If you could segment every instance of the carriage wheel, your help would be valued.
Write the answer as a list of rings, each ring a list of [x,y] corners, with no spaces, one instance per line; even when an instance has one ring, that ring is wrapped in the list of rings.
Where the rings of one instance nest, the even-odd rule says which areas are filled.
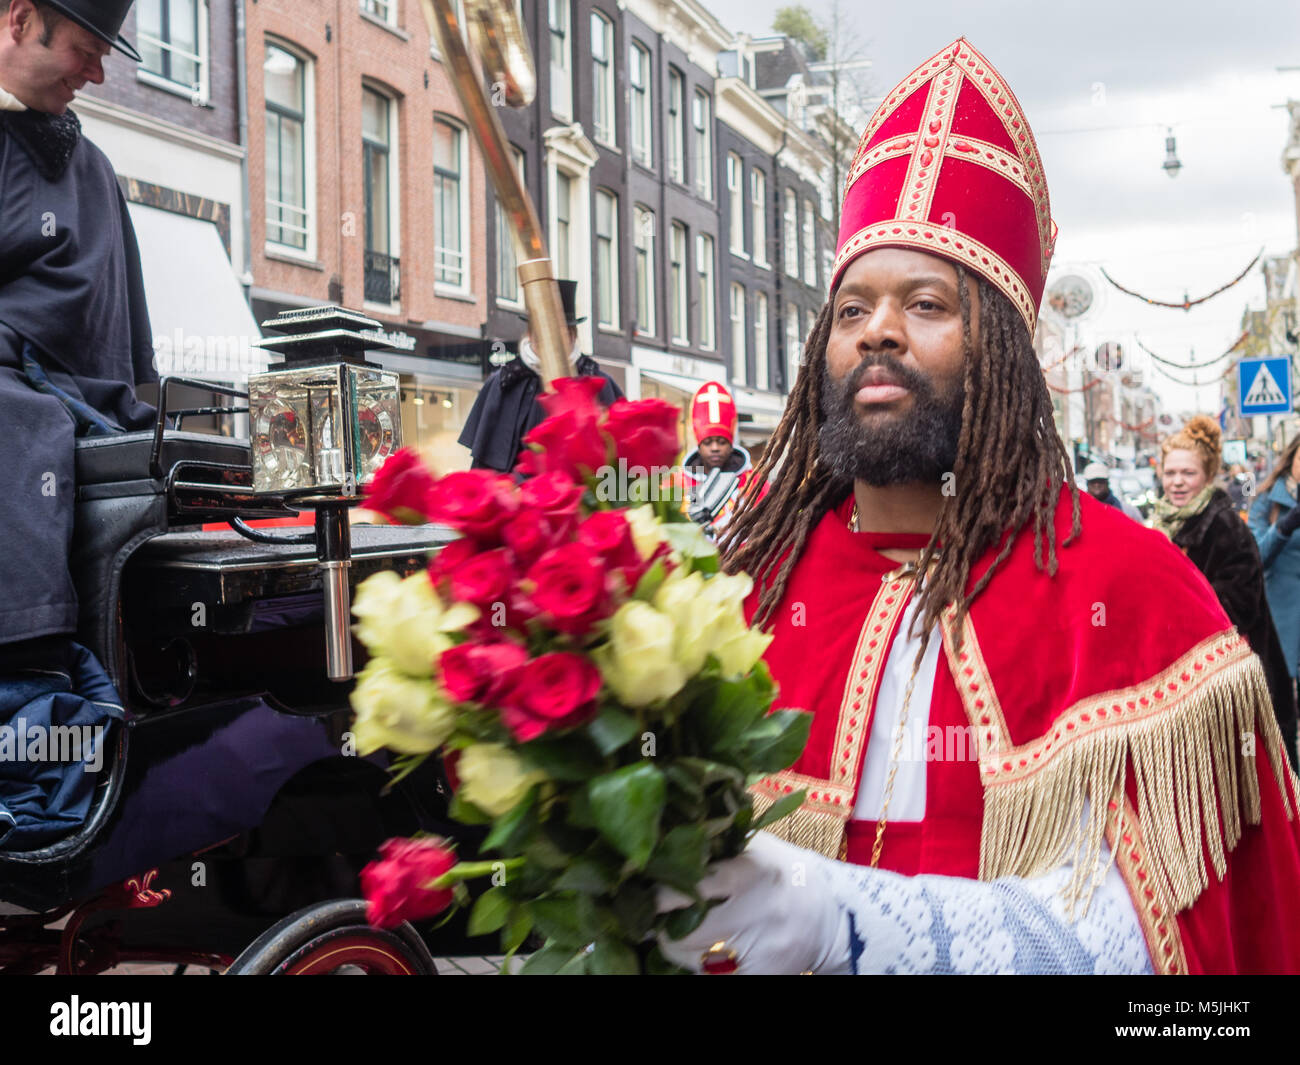
[[[375,929],[366,922],[366,906],[363,900],[337,900],[313,905],[281,920],[251,943],[227,970],[227,975],[321,975],[359,972],[368,975],[437,975],[436,966],[422,940],[408,922],[393,929]]]

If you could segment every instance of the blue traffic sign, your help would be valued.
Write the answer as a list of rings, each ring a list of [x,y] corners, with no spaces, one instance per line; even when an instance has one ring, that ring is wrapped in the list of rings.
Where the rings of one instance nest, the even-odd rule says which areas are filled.
[[[1292,409],[1292,395],[1290,371],[1290,360],[1288,356],[1269,356],[1258,358],[1241,359],[1238,365],[1238,378],[1241,416],[1290,413]]]

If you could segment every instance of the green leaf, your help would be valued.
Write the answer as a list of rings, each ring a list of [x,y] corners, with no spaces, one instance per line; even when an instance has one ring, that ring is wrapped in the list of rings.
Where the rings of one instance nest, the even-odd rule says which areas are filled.
[[[484,893],[477,899],[469,916],[467,928],[470,936],[484,935],[499,929],[506,923],[513,903],[502,887],[494,887]]]
[[[695,931],[703,921],[710,907],[709,903],[701,902],[684,909],[675,910],[668,913],[665,923],[665,930],[671,939],[680,939]]]
[[[764,697],[761,681],[757,682],[747,677],[736,681],[717,681],[693,700],[689,721],[704,749],[712,754],[725,757],[740,745],[747,730],[762,720],[770,705],[770,699]]]
[[[517,753],[531,766],[541,770],[555,781],[584,782],[602,772],[604,766],[597,752],[584,741],[580,733],[574,733],[557,740],[537,740],[521,745]]]
[[[687,572],[698,572],[708,575],[717,574],[721,568],[718,554],[689,557],[686,561]]]
[[[573,959],[575,948],[548,941],[544,946],[529,957],[521,968],[521,974],[534,975],[553,975],[559,973],[562,968]]]
[[[806,796],[806,788],[784,796],[773,804],[761,815],[750,824],[753,829],[760,829],[781,819],[792,813],[801,806]]]
[[[804,711],[780,710],[769,715],[746,731],[741,740],[745,760],[751,772],[775,772],[789,767],[800,756],[807,742],[813,715]]]
[[[690,971],[665,958],[657,944],[652,949],[647,957],[645,971],[647,975],[687,975]]]
[[[648,935],[654,926],[657,913],[656,896],[654,888],[644,882],[640,883],[632,882],[623,885],[613,899],[612,908],[627,938],[632,941],[640,941]]]
[[[704,788],[698,779],[684,767],[673,761],[664,770],[665,775],[672,787],[679,789],[687,796],[696,800],[704,800]]]
[[[699,882],[703,878],[709,854],[708,840],[704,826],[696,824],[678,826],[667,833],[647,864],[646,873],[654,879],[686,893],[694,893]]]
[[[544,831],[534,834],[523,848],[523,853],[530,862],[549,870],[557,870],[566,868],[572,860],[572,854],[559,846]]]
[[[608,756],[638,735],[641,727],[634,718],[618,710],[610,708],[605,710],[596,718],[588,724],[586,730],[594,742],[601,755]]]
[[[664,525],[661,530],[670,547],[679,553],[683,559],[691,559],[716,557],[718,553],[716,545],[710,541],[699,525],[692,522]]]
[[[589,797],[586,788],[579,788],[570,793],[566,821],[570,825],[577,828],[592,829],[596,827],[594,817],[591,810]]]
[[[511,913],[502,931],[502,948],[508,956],[517,951],[522,945],[533,928],[533,918],[527,908],[523,906],[517,906]]]
[[[464,800],[459,793],[454,793],[449,806],[449,816],[460,823],[468,825],[478,825],[491,824],[493,819],[490,815]]]
[[[572,897],[551,897],[534,900],[528,904],[535,925],[540,932],[556,943],[576,949],[590,941],[588,937],[584,937],[579,925],[576,899]]]
[[[584,949],[579,951],[567,962],[556,971],[555,975],[586,975],[589,970],[589,953]]]
[[[719,782],[727,782],[743,790],[745,783],[745,774],[739,768],[706,759],[691,757],[677,758],[675,764],[687,772],[704,788]]]
[[[617,881],[617,870],[612,868],[594,856],[584,855],[573,860],[555,883],[556,890],[571,890],[587,894],[604,894],[612,891]]]
[[[536,824],[535,810],[539,789],[535,785],[522,800],[504,814],[497,818],[491,831],[481,846],[483,850],[496,850],[504,852],[511,852],[519,849],[528,833]]]
[[[639,868],[644,867],[658,840],[660,820],[666,800],[666,781],[659,768],[649,763],[640,763],[624,767],[591,780],[588,785],[592,813],[600,834]]]
[[[608,975],[640,975],[640,963],[637,954],[623,942],[610,937],[602,937],[596,941],[594,949],[589,959],[588,970],[591,974]]]
[[[657,560],[642,576],[638,582],[633,594],[634,599],[648,601],[652,599],[666,578],[666,568],[662,558]]]
[[[599,905],[589,894],[579,893],[576,897],[576,910],[579,927],[584,938],[588,942],[595,941],[603,937],[616,934],[618,930],[618,921],[613,911],[607,907]]]

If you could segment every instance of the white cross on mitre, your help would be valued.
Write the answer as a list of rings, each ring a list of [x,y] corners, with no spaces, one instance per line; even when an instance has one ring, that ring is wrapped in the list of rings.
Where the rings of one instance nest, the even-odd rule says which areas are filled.
[[[729,404],[733,403],[732,398],[724,391],[720,391],[716,383],[710,383],[707,391],[701,392],[696,401],[708,404],[710,422],[717,425],[721,420],[721,404],[725,402]]]

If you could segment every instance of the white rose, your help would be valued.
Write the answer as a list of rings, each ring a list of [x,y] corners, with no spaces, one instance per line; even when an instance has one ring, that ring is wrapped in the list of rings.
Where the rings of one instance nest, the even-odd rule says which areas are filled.
[[[506,747],[497,744],[482,743],[472,745],[462,751],[456,766],[456,774],[461,784],[461,796],[468,802],[494,817],[498,817],[507,812],[520,802],[534,784],[549,779],[540,770],[529,771],[523,761]]]
[[[372,653],[384,656],[398,668],[414,677],[430,677],[440,654],[453,645],[449,634],[462,630],[479,617],[478,608],[459,602],[447,608],[436,593],[426,572],[422,570],[404,579],[392,571],[382,571],[367,579],[358,588],[353,613],[359,620],[356,629],[357,636]]]
[[[408,676],[386,658],[371,658],[359,676],[350,700],[357,715],[353,730],[359,754],[366,755],[385,747],[400,753],[415,754],[429,753],[439,748],[453,732],[456,719],[455,711],[439,687],[430,680]]]

